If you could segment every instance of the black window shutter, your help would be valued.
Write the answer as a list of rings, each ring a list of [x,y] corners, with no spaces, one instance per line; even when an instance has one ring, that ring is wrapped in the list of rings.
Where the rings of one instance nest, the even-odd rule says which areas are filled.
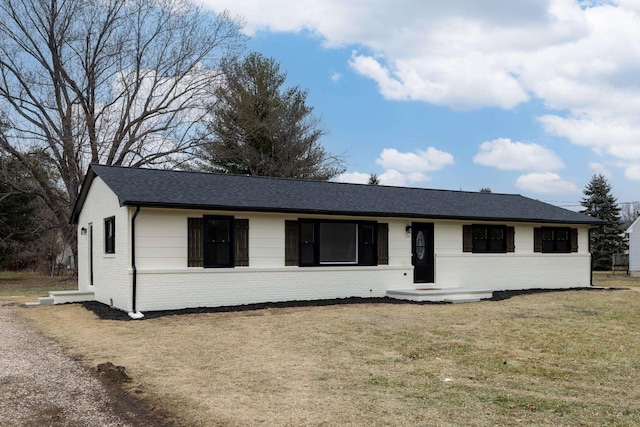
[[[286,220],[285,223],[285,266],[299,266],[298,251],[298,221],[292,220]]]
[[[542,228],[537,227],[539,228],[534,228],[534,252],[542,252]]]
[[[235,255],[234,266],[249,266],[249,219],[235,219],[234,223],[235,231]]]
[[[578,230],[574,228],[573,227],[570,231],[571,251],[572,252],[578,252]]]
[[[188,218],[188,267],[203,267],[203,244],[204,240],[203,231],[203,218]]]
[[[389,265],[388,244],[388,223],[378,223],[378,252],[377,256],[378,260],[378,265]]]
[[[473,235],[472,226],[470,225],[463,225],[463,252],[472,252],[473,250]]]
[[[515,252],[515,227],[506,227],[506,251],[509,252]]]

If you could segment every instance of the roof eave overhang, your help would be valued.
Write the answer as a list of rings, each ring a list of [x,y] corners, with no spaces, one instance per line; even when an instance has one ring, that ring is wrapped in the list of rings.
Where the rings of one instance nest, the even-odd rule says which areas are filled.
[[[77,197],[72,211],[69,223],[72,224],[77,224],[83,206],[92,183],[93,179],[97,176],[92,167],[90,166],[85,176],[85,178],[82,184],[80,192]]]
[[[252,212],[267,213],[296,214],[338,216],[364,217],[406,218],[415,219],[448,220],[477,221],[496,221],[505,222],[530,223],[568,224],[596,226],[600,224],[600,220],[571,221],[535,218],[487,217],[479,216],[449,215],[419,214],[421,213],[396,213],[368,211],[342,211],[307,209],[297,209],[262,207],[232,206],[171,203],[165,203],[131,200],[133,201],[123,201],[121,205],[128,206],[164,209],[173,209],[219,211]]]

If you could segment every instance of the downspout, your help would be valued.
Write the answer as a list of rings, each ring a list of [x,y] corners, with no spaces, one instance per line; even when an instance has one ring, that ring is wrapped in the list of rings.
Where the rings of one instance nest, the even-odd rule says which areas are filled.
[[[131,257],[132,279],[132,311],[127,314],[133,319],[141,319],[145,316],[143,314],[136,310],[137,280],[137,275],[136,262],[135,249],[136,245],[135,240],[136,233],[135,232],[135,221],[138,215],[140,210],[140,206],[136,206],[136,210],[131,220]]]

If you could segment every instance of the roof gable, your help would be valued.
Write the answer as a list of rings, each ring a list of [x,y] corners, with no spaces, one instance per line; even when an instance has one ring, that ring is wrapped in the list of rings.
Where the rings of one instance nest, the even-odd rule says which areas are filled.
[[[121,205],[217,210],[254,211],[362,216],[397,217],[443,219],[488,220],[582,224],[598,224],[600,220],[572,211],[518,195],[368,185],[263,177],[118,167],[92,164],[90,167],[70,221],[76,223],[92,180],[98,175],[117,196]]]

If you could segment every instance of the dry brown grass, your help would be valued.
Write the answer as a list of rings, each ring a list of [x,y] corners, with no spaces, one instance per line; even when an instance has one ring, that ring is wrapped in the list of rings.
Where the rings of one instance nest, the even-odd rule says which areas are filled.
[[[36,301],[39,296],[48,296],[49,291],[78,289],[76,279],[70,276],[57,276],[53,277],[43,276],[37,273],[21,272],[0,272],[0,299],[11,300],[21,303],[32,301]]]
[[[593,273],[593,286],[612,287],[623,288],[640,289],[640,278],[636,277],[630,277],[624,272],[597,271]]]
[[[582,291],[529,295],[498,302],[452,305],[387,305],[381,304],[275,309],[246,312],[171,316],[134,322],[102,321],[78,305],[22,309],[22,315],[91,367],[106,361],[125,366],[134,380],[128,391],[175,415],[176,424],[210,426],[297,425],[399,425],[403,426],[426,425],[640,425],[640,331],[637,322],[640,305],[640,291]]]

